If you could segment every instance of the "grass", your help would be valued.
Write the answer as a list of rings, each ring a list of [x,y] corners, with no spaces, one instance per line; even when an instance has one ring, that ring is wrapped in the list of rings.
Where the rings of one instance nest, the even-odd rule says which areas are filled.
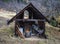
[[[8,44],[11,44],[9,43],[14,44],[20,44],[18,43],[25,44],[59,44],[60,42],[59,43],[60,39],[60,35],[59,37],[60,33],[58,32],[58,28],[51,26],[46,26],[46,35],[49,35],[47,37],[49,38],[47,39],[42,39],[38,41],[31,41],[27,40],[29,41],[25,40],[22,40],[17,37],[18,38],[12,39],[15,37],[13,36],[13,38],[10,38],[11,35],[15,35],[14,34],[14,26],[10,25],[12,26],[6,27],[5,27],[2,29],[0,29],[0,39],[1,37],[2,41],[4,41]],[[1,42],[0,44],[2,44]],[[4,44],[5,43],[3,43],[3,44]]]
[[[59,21],[57,22],[60,23],[60,16],[55,20]]]
[[[3,29],[0,29],[0,33],[6,33],[8,35],[13,35],[14,33],[14,28],[12,27],[6,27],[4,28],[3,26]]]
[[[59,41],[60,37],[60,31],[59,33],[60,28],[54,27],[52,26],[48,27],[50,26],[46,26],[46,34],[48,35],[49,39],[58,39]]]

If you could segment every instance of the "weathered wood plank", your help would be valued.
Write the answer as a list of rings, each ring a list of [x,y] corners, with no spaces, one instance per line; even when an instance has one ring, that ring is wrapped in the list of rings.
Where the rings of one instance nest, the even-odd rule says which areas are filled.
[[[44,21],[46,20],[34,19],[16,19],[16,21]]]

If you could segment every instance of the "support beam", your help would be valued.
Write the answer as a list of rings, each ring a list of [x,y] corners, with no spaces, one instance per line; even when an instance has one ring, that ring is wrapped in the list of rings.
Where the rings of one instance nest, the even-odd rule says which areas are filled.
[[[35,19],[16,19],[16,21],[44,21],[45,23],[45,20]]]

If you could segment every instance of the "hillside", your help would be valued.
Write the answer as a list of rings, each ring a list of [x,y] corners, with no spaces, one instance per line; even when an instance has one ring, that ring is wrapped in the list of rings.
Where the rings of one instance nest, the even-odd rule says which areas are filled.
[[[60,31],[59,33],[60,28],[54,27],[50,25],[47,23],[46,24],[46,34],[48,38],[49,39],[38,38],[40,39],[34,40],[37,38],[24,39],[26,40],[24,40],[19,37],[15,37],[14,34],[14,23],[12,23],[9,25],[6,24],[7,21],[5,20],[10,19],[17,13],[7,11],[1,10],[0,13],[0,25],[1,23],[0,28],[1,26],[0,31],[0,44],[60,44]]]
[[[22,39],[19,37],[15,37],[14,34],[14,22],[9,25],[7,25],[7,21],[17,14],[20,10],[21,10],[31,2],[41,13],[49,19],[52,15],[53,16],[58,20],[56,21],[60,22],[60,0],[29,0],[29,2],[28,3],[22,2],[24,1],[17,2],[17,0],[11,0],[7,2],[5,2],[2,0],[0,0],[0,44],[60,44],[60,28],[51,26],[50,24],[46,22],[45,24],[46,24],[45,30],[46,28],[46,33],[47,39],[41,38],[30,38]]]

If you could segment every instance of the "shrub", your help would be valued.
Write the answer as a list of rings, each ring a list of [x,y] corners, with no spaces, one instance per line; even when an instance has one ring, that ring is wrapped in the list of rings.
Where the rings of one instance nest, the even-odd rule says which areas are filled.
[[[3,0],[3,2],[9,2],[9,0]]]

